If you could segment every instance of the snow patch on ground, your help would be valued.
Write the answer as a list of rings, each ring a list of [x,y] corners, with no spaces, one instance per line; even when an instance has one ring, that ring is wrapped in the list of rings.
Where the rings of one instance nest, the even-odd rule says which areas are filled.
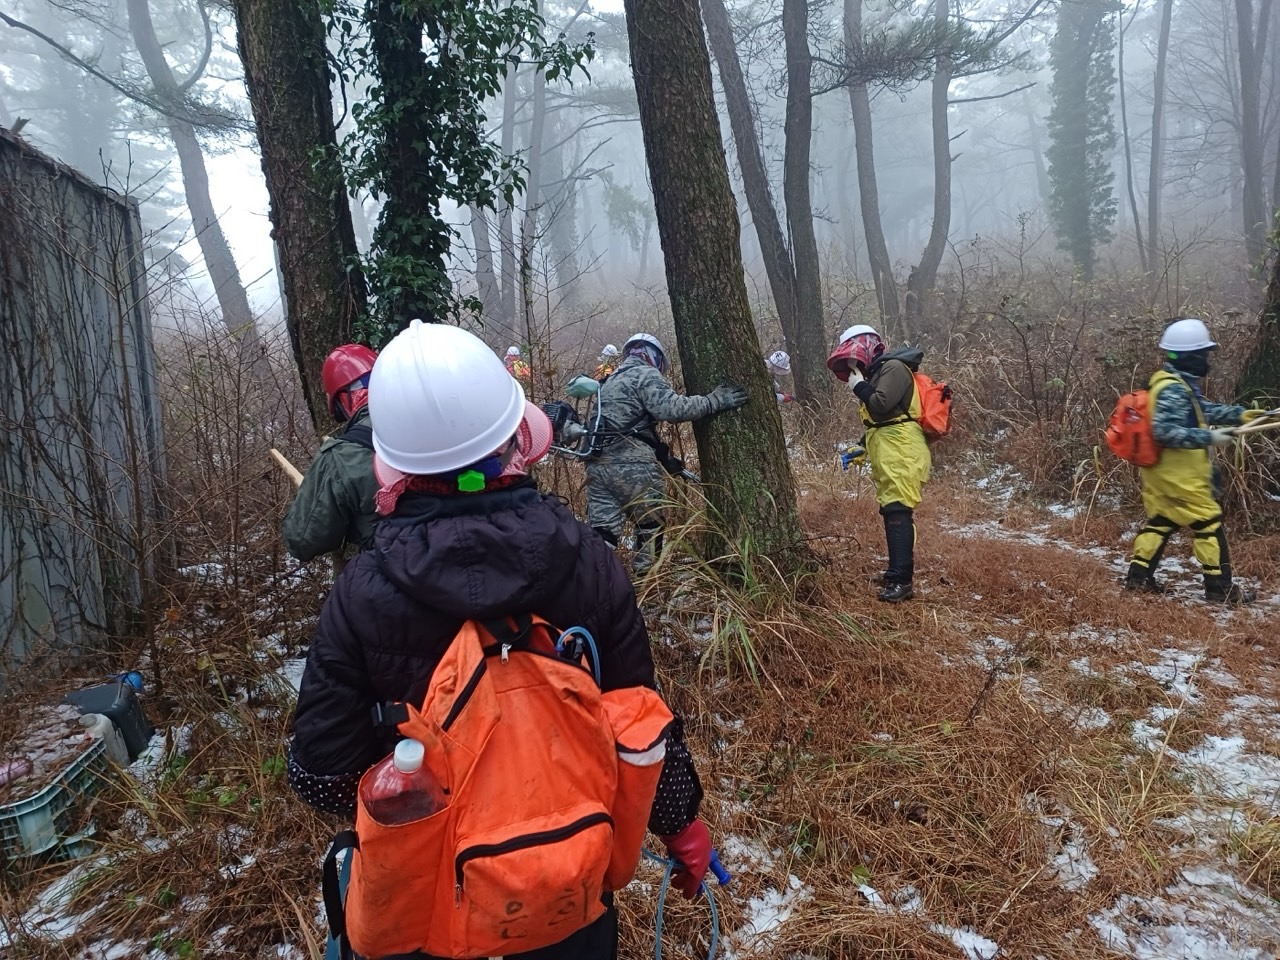
[[[969,927],[954,927],[925,920],[930,931],[949,938],[968,960],[993,960],[999,953],[999,944],[981,935]],[[894,893],[887,900],[876,890],[867,884],[858,884],[858,889],[871,907],[877,911],[924,917],[924,902],[920,893],[914,886],[909,885]]]

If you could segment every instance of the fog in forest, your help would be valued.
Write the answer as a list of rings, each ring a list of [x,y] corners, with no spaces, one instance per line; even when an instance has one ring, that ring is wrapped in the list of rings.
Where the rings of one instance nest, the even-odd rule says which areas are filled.
[[[812,113],[808,181],[827,326],[878,312],[863,201],[877,195],[884,250],[900,298],[921,261],[939,208],[949,212],[936,283],[952,287],[988,270],[1053,268],[1059,277],[1119,277],[1145,269],[1160,290],[1151,307],[1173,312],[1189,292],[1178,285],[1198,271],[1212,271],[1220,304],[1250,308],[1249,271],[1259,258],[1280,184],[1280,68],[1265,3],[1255,12],[1247,0],[1131,0],[1120,9],[1091,2],[958,3],[939,14],[932,4],[849,0],[809,4],[807,25]],[[17,0],[0,17],[0,123],[93,179],[137,198],[148,230],[158,314],[237,309],[215,294],[239,284],[262,319],[278,323],[280,303],[268,208],[231,13],[222,3],[183,0]],[[511,71],[504,91],[486,101],[491,137],[522,159],[531,190],[505,226],[501,210],[441,209],[457,227],[450,270],[456,293],[486,298],[485,323],[496,340],[524,340],[508,289],[527,204],[537,202],[530,296],[548,315],[591,318],[601,340],[666,309],[663,262],[645,163],[620,1],[546,6],[547,33],[595,43],[589,75],[535,86],[532,68]],[[792,260],[802,211],[787,211],[786,194],[788,68],[780,2],[726,2],[733,43],[771,202]],[[781,342],[764,257],[727,108],[723,46],[711,30],[712,71],[724,143],[740,213],[748,285],[766,349]],[[913,28],[936,23],[979,50],[957,54],[939,94],[935,56],[902,53]],[[379,217],[379,202],[363,192],[351,201],[357,243],[367,252]],[[935,198],[939,97],[947,101],[942,133],[951,155],[949,197]],[[334,83],[340,138],[361,98],[360,84]],[[196,238],[219,223],[235,264],[206,264],[211,251]],[[849,50],[860,19],[864,71],[851,81]],[[851,112],[860,89],[870,105],[870,125],[856,131]],[[1062,141],[1074,122],[1087,128],[1078,153]],[[478,243],[493,275],[476,275]],[[1088,208],[1085,226],[1071,226],[1072,208]],[[1086,38],[1074,46],[1054,39],[1073,30]],[[205,174],[209,196],[193,198]]]

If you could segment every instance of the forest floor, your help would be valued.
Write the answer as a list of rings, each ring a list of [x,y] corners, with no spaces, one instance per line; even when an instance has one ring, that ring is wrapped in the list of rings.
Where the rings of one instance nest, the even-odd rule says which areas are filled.
[[[1204,958],[1241,960],[1280,956],[1280,603],[1280,537],[1234,539],[1238,572],[1261,588],[1260,604],[1230,611],[1203,604],[1188,541],[1175,539],[1164,567],[1174,592],[1161,598],[1128,594],[1119,587],[1137,517],[1128,511],[1029,502],[1015,474],[973,467],[938,477],[918,513],[917,600],[894,608],[876,603],[870,578],[882,570],[884,538],[867,478],[815,464],[798,467],[804,521],[825,564],[805,595],[779,596],[761,577],[729,587],[697,563],[665,562],[641,591],[665,695],[684,716],[707,794],[703,810],[733,883],[717,892],[724,958]],[[146,704],[161,731],[148,755],[115,782],[93,811],[104,845],[92,859],[6,875],[0,914],[0,955],[9,958],[321,957],[323,950],[318,866],[328,838],[342,824],[310,813],[287,791],[282,760],[292,695],[325,581],[322,571],[291,567],[264,533],[262,546],[184,569],[189,591],[170,611],[159,641],[164,689]],[[625,959],[652,955],[659,871],[647,865],[620,899]],[[673,899],[666,911],[663,956],[693,960],[707,955],[707,904]]]

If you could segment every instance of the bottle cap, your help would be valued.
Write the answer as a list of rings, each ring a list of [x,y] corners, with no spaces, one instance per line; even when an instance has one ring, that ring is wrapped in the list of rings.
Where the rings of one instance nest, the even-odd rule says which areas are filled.
[[[416,772],[422,767],[425,754],[425,747],[421,742],[411,739],[406,739],[397,743],[394,753],[393,764],[399,772],[408,774]]]

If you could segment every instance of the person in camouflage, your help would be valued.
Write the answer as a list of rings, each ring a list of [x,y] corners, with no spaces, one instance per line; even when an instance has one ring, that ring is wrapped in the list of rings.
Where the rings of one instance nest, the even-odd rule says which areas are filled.
[[[328,552],[351,554],[371,540],[376,513],[373,498],[379,486],[373,471],[372,433],[367,406],[367,385],[377,354],[369,348],[355,343],[338,347],[328,355],[321,373],[330,412],[342,426],[321,445],[283,522],[283,538],[290,554],[304,563]],[[343,563],[335,559],[339,571]]]
[[[635,546],[631,568],[636,576],[646,573],[662,550],[661,504],[664,497],[665,471],[658,454],[668,459],[669,452],[656,436],[657,422],[689,422],[739,407],[747,402],[748,395],[742,386],[722,384],[706,396],[682,396],[666,381],[667,359],[661,342],[651,334],[637,333],[622,347],[623,361],[601,386],[597,399],[603,422],[596,455],[587,462],[588,522],[609,544],[617,547],[627,518],[635,523]]]
[[[1156,465],[1142,469],[1143,498],[1147,520],[1136,539],[1125,586],[1133,591],[1162,592],[1163,586],[1153,577],[1170,535],[1181,526],[1192,530],[1194,554],[1202,566],[1206,599],[1210,602],[1236,604],[1252,602],[1254,594],[1234,583],[1218,491],[1218,474],[1209,451],[1215,446],[1228,446],[1233,440],[1234,430],[1220,428],[1239,425],[1260,415],[1260,411],[1206,401],[1199,384],[1208,372],[1211,352],[1217,347],[1202,320],[1184,317],[1171,321],[1159,343],[1167,361],[1150,379],[1148,391],[1153,438],[1162,449]]]

